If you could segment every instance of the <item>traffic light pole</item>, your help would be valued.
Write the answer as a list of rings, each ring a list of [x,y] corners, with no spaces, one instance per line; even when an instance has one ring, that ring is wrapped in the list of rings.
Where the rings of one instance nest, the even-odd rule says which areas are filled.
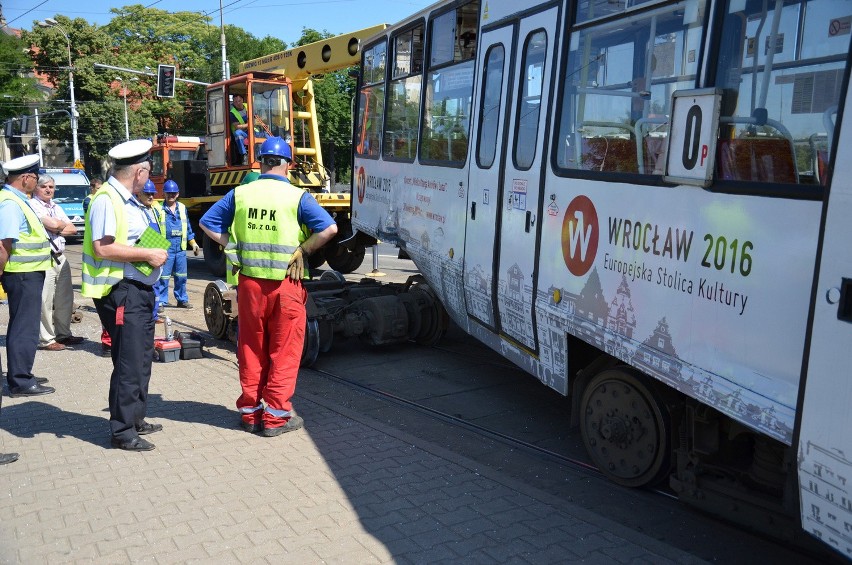
[[[157,73],[143,71],[127,68],[108,65],[98,63],[94,63],[94,68],[99,69],[107,69],[125,72],[127,73],[151,77],[156,79],[158,77]],[[209,86],[209,83],[174,77],[174,81],[205,86]]]

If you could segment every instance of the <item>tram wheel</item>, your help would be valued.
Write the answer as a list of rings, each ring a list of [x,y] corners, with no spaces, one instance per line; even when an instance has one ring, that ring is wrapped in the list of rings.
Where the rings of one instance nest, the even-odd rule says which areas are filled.
[[[228,288],[220,281],[209,282],[205,290],[203,302],[205,320],[209,332],[217,339],[225,339],[228,333],[229,318],[224,311],[224,303],[223,294]]]
[[[655,484],[669,474],[671,462],[671,424],[667,408],[650,387],[646,383],[646,379],[632,370],[623,367],[603,371],[593,378],[584,390],[580,406],[580,421],[582,438],[588,453],[599,470],[612,481],[620,485],[630,487],[641,487]]]

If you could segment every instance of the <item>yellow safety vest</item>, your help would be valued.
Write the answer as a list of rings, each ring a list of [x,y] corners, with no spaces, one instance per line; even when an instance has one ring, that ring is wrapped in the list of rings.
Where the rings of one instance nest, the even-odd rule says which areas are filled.
[[[10,190],[3,188],[0,192],[0,203],[7,200],[14,201],[21,209],[29,226],[29,231],[25,233],[20,233],[18,239],[12,245],[11,252],[5,267],[6,272],[30,272],[45,271],[51,267],[50,245],[47,234],[39,218],[26,202]]]
[[[181,220],[181,228],[182,232],[181,237],[181,250],[185,251],[187,247],[188,217],[186,207],[181,202],[176,202],[176,211]],[[166,234],[165,232],[167,223],[166,222],[166,207],[165,203],[161,206],[157,206],[159,223],[161,227],[161,232],[165,238],[171,237],[171,234]]]
[[[164,216],[162,211],[162,207],[155,201],[152,205],[152,209],[155,215],[160,231],[160,235],[166,236],[165,231],[165,223]]]
[[[113,286],[119,282],[124,277],[124,263],[100,258],[94,252],[90,222],[90,215],[95,199],[106,196],[112,200],[112,207],[116,217],[116,231],[115,242],[128,245],[127,237],[128,227],[124,208],[125,202],[120,193],[108,183],[104,183],[94,196],[85,216],[85,227],[83,249],[81,295],[92,298],[102,298],[108,294]]]
[[[260,179],[245,185],[238,186],[234,189],[235,205],[235,214],[230,230],[230,239],[225,251],[229,261],[247,276],[273,280],[282,280],[286,278],[288,265],[294,251],[306,238],[298,221],[298,206],[304,192],[288,183],[272,179]],[[305,268],[305,279],[309,272]]]
[[[239,125],[245,124],[248,122],[242,116],[241,112],[232,106],[230,110],[231,114],[238,120]],[[231,127],[232,134],[236,131],[237,127],[232,122]],[[247,115],[247,109],[246,112]]]

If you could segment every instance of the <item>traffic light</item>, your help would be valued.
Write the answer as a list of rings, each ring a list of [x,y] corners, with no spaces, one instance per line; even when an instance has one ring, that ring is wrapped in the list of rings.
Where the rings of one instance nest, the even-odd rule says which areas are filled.
[[[157,97],[174,97],[175,87],[175,66],[160,64],[158,68]]]

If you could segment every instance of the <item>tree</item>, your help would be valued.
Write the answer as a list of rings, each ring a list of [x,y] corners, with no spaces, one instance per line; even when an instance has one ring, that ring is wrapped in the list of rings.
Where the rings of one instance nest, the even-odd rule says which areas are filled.
[[[288,46],[284,41],[268,36],[261,39],[246,31],[241,28],[231,25],[225,25],[226,45],[230,74],[238,74],[239,63],[273,53],[285,50]],[[219,28],[211,26],[212,33],[208,34],[204,41],[205,45],[204,52],[215,54],[210,59],[210,65],[204,79],[198,79],[210,82],[217,82],[222,79],[221,68],[221,40]]]
[[[108,97],[109,89],[93,67],[93,63],[112,59],[113,49],[110,39],[98,26],[90,24],[82,18],[71,19],[57,14],[55,19],[63,31],[55,27],[39,28],[23,32],[23,39],[30,47],[30,57],[37,71],[46,76],[47,80],[54,88],[54,97],[47,110],[70,110],[69,74],[68,69],[69,40],[79,116],[78,123],[78,136],[83,160],[88,163],[105,155],[111,141],[123,137],[123,117],[120,128],[111,129],[109,122],[103,121],[102,110],[104,99]],[[42,135],[56,140],[71,141],[70,119],[45,120]],[[61,31],[68,33],[68,41]]]
[[[29,113],[25,108],[26,102],[39,96],[35,79],[25,75],[31,70],[30,60],[27,54],[27,44],[18,37],[0,32],[0,84],[0,121],[25,113]]]
[[[155,72],[158,64],[171,64],[177,66],[177,77],[208,82],[207,72],[215,53],[208,50],[207,40],[213,29],[209,17],[193,12],[170,12],[136,5],[110,9],[116,16],[103,28],[118,48],[113,65],[136,69],[150,68]],[[151,135],[168,131],[189,134],[202,134],[205,130],[205,117],[204,86],[177,81],[174,99],[160,99],[155,96],[156,78],[145,77],[137,86],[131,87],[155,121],[155,126],[143,134]],[[129,83],[125,76],[125,87]]]
[[[351,157],[352,151],[351,126],[353,121],[352,112],[352,101],[356,91],[356,82],[351,74],[359,68],[355,66],[327,74],[314,80],[314,89],[318,126],[326,163],[334,163],[335,177],[338,182],[347,182],[351,176]],[[303,28],[302,35],[295,45],[300,46],[333,37],[327,30],[319,31],[309,28]]]

